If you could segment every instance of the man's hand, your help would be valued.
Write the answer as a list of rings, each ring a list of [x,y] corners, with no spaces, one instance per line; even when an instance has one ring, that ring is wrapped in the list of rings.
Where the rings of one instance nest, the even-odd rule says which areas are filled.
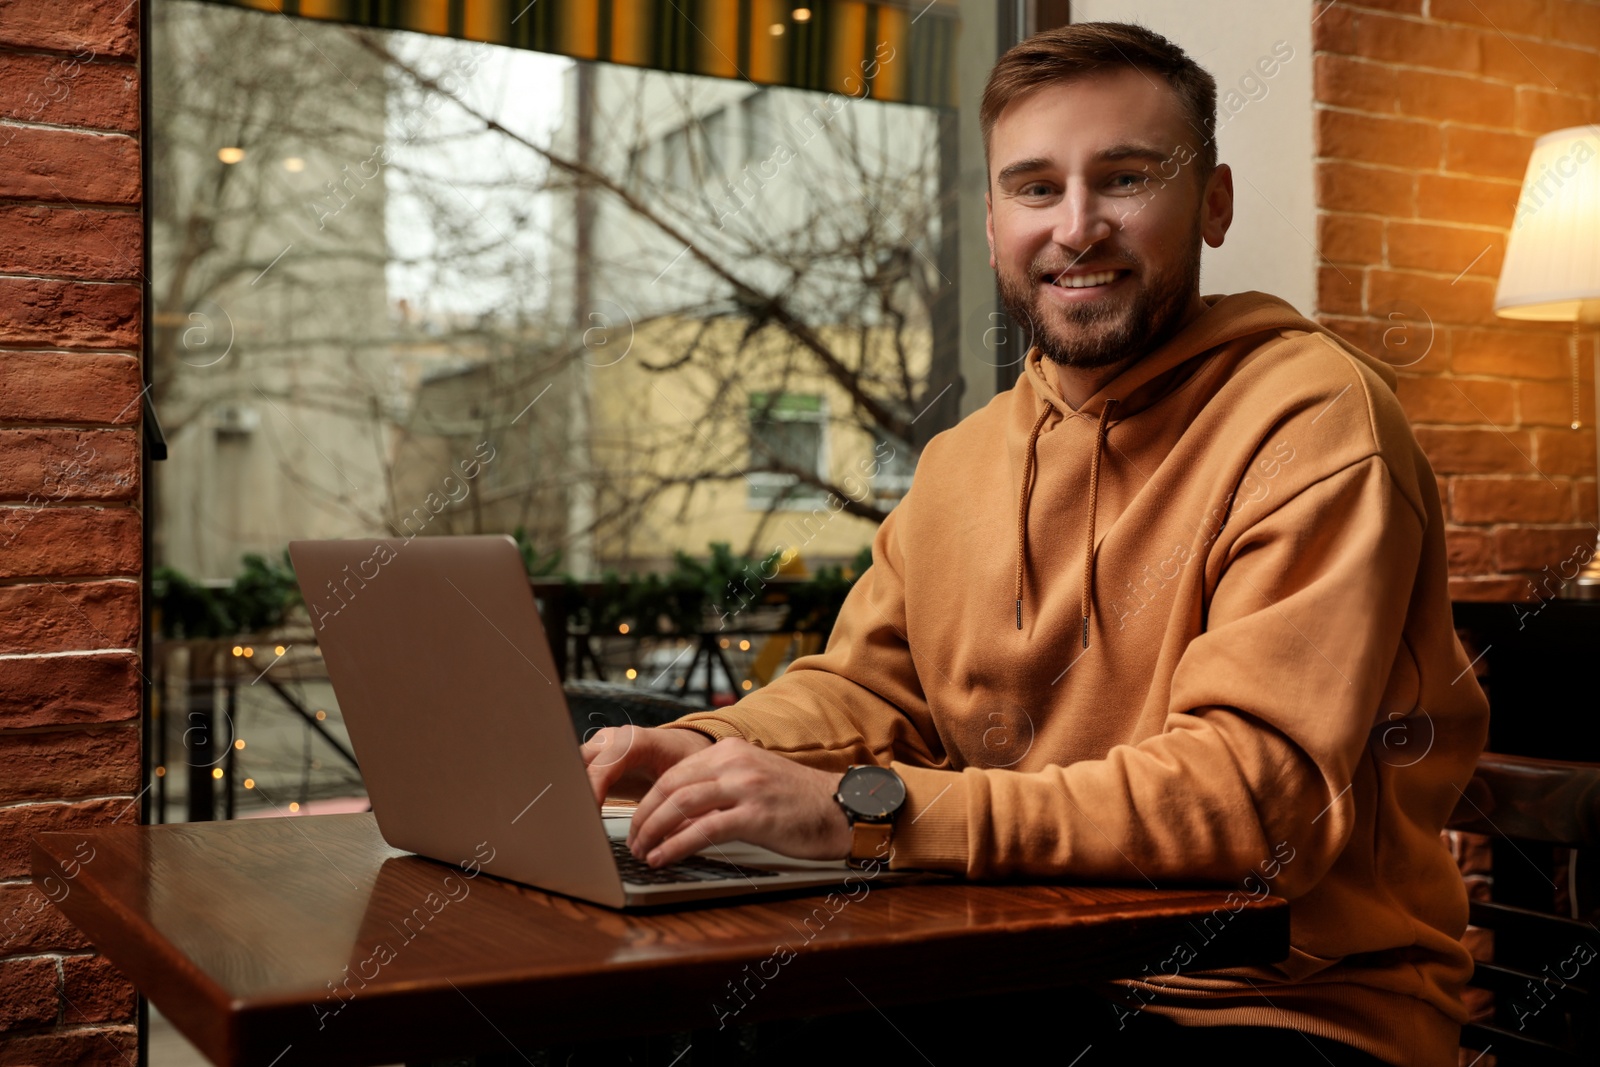
[[[598,805],[608,797],[639,800],[664,772],[683,759],[714,744],[710,737],[692,730],[644,728],[628,725],[598,730],[580,749]]]
[[[727,738],[671,761],[655,775],[655,783],[644,796],[632,820],[628,841],[633,855],[655,867],[674,863],[708,846],[738,839],[798,858],[830,860],[848,857],[852,837],[848,821],[834,797],[839,779],[838,773],[809,768],[742,740]],[[694,734],[686,730],[642,730],[627,758],[634,761],[646,734]],[[659,756],[639,755],[638,764],[656,766]]]

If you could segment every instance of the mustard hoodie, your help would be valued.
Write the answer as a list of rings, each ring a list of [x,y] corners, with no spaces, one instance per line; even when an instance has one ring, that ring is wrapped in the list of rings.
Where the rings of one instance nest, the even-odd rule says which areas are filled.
[[[1232,886],[1239,901],[1272,892],[1291,901],[1291,957],[1276,966],[1193,971],[1183,966],[1208,938],[1225,935],[1226,909],[1196,931],[1196,941],[1123,983],[1124,1017],[1149,1009],[1190,1025],[1286,1025],[1346,1042],[1396,1064],[1453,1064],[1470,957],[1458,941],[1468,919],[1464,885],[1439,835],[1486,739],[1488,708],[1451,623],[1442,514],[1435,479],[1396,400],[1393,372],[1273,297],[1250,293],[1206,298],[1208,310],[1074,411],[1032,351],[1017,386],[926,445],[909,492],[876,532],[871,566],[851,589],[824,652],[797,660],[782,677],[728,709],[693,714],[672,725],[738,738],[832,771],[854,763],[892,764],[909,788],[894,834],[894,866],[958,872],[967,876]]]

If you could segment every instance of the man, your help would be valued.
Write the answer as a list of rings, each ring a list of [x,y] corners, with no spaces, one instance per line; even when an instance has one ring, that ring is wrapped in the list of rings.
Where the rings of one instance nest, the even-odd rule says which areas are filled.
[[[1215,158],[1215,82],[1165,38],[1132,25],[1083,24],[1039,34],[1006,53],[990,76],[980,114],[989,158],[988,239],[1007,309],[1036,332],[1019,384],[926,446],[911,490],[875,535],[872,566],[853,587],[826,648],[732,708],[691,715],[665,729],[605,731],[584,747],[597,795],[641,795],[631,847],[651,864],[672,862],[711,843],[743,838],[799,857],[864,859],[886,843],[891,865],[968,875],[1231,886],[1242,898],[1273,892],[1291,901],[1292,954],[1279,965],[1196,972],[1174,965],[1117,983],[1118,995],[1099,1007],[1096,1054],[1110,1059],[1166,1033],[1181,1051],[1281,1049],[1302,1060],[1414,1065],[1454,1063],[1469,958],[1458,941],[1468,912],[1462,882],[1438,834],[1485,741],[1488,708],[1450,623],[1442,513],[1433,476],[1394,397],[1394,373],[1268,295],[1200,297],[1200,244],[1221,245],[1232,217],[1232,175]]]

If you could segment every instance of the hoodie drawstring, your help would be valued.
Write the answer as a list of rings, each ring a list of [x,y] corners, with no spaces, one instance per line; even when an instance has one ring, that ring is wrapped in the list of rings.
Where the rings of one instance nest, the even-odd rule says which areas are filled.
[[[1081,605],[1082,619],[1082,645],[1086,649],[1089,643],[1089,627],[1094,571],[1093,564],[1098,495],[1098,483],[1101,455],[1105,439],[1108,417],[1112,406],[1118,402],[1114,399],[1108,399],[1103,403],[1096,433],[1096,443],[1091,464],[1090,481],[1090,496],[1085,553],[1084,579]]]
[[[1083,647],[1087,649],[1094,574],[1094,545],[1100,459],[1105,440],[1111,406],[1118,402],[1108,398],[1103,404],[1097,426],[1095,448],[1091,460],[1089,506],[1085,552],[1083,593],[1081,602]],[[1044,404],[1028,438],[1019,503],[1018,526],[1018,545],[1015,587],[1016,622],[1018,630],[1022,630],[1022,597],[1027,554],[1027,522],[1036,457],[1037,440],[1051,409],[1050,404]]]
[[[1018,549],[1015,582],[1016,623],[1018,631],[1022,630],[1022,597],[1027,545],[1026,541],[1028,508],[1031,495],[1033,469],[1036,462],[1036,443],[1051,408],[1048,403],[1044,403],[1028,439],[1019,502],[1018,529]]]

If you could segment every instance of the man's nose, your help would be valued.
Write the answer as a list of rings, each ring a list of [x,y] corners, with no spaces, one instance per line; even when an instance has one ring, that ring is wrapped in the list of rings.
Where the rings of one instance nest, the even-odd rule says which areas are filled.
[[[1092,245],[1109,237],[1115,229],[1114,220],[1107,198],[1097,196],[1082,183],[1075,182],[1070,184],[1057,207],[1057,217],[1051,234],[1053,242],[1081,254],[1086,252]]]

